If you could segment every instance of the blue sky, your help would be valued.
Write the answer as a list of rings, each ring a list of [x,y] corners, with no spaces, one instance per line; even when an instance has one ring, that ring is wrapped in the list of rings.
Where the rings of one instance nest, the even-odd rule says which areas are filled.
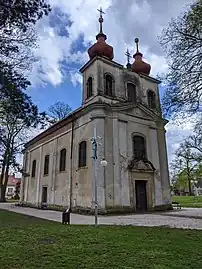
[[[47,110],[48,107],[57,101],[61,101],[69,104],[74,109],[80,106],[82,93],[82,78],[78,71],[88,60],[87,50],[91,44],[95,42],[95,37],[98,32],[99,25],[97,8],[101,6],[105,12],[103,29],[108,38],[107,42],[114,47],[115,56],[114,60],[122,64],[126,64],[126,57],[124,54],[127,47],[133,56],[134,50],[134,40],[137,36],[140,41],[139,46],[141,51],[144,55],[144,59],[152,65],[151,75],[155,77],[159,73],[167,71],[167,65],[165,56],[157,38],[160,34],[163,28],[167,26],[172,17],[178,16],[186,7],[191,1],[189,0],[171,0],[166,2],[161,0],[127,0],[127,5],[125,4],[126,0],[76,0],[72,1],[62,0],[49,0],[52,7],[52,13],[37,24],[37,31],[39,36],[38,47],[34,52],[38,60],[33,69],[30,75],[32,86],[28,92],[41,111]],[[171,123],[167,126],[167,134],[168,152],[170,160],[172,154],[183,138],[190,133],[191,123],[183,123],[180,118],[181,125]]]

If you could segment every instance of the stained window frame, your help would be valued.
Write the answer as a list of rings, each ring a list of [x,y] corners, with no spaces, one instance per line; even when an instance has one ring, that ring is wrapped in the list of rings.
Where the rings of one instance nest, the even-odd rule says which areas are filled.
[[[88,100],[92,95],[93,97],[93,78],[94,77],[90,76],[87,81],[86,86],[86,92],[87,90],[86,94]],[[91,83],[88,82],[92,81],[91,82]],[[90,84],[91,88],[89,86]]]
[[[35,178],[36,174],[36,160],[35,158],[32,162],[32,166],[31,175],[32,178]]]
[[[49,174],[49,170],[50,160],[50,156],[48,153],[46,156],[45,154],[44,161],[44,176],[48,176]]]
[[[145,159],[147,156],[146,142],[146,138],[142,135],[140,134],[137,134],[133,135],[133,155],[135,159]],[[135,140],[136,138],[141,139],[142,139],[143,143],[141,144],[143,145],[141,150],[141,146],[135,148]],[[138,144],[137,142],[136,144]]]
[[[153,90],[149,89],[148,89],[147,93],[147,97],[148,107],[151,109],[156,109],[156,94]],[[153,96],[151,98],[149,95],[151,92]]]
[[[115,82],[113,75],[109,73],[105,73],[104,78],[104,94],[109,97],[113,97],[114,96]],[[108,88],[107,90],[107,78],[110,77],[111,81],[111,86],[110,93]]]
[[[66,171],[66,160],[67,152],[66,148],[62,148],[60,151],[60,155],[59,166],[59,172],[63,172]]]
[[[87,165],[87,142],[84,140],[79,143],[78,156],[78,166],[79,168],[84,167]],[[84,144],[85,146],[85,147],[83,146]]]
[[[127,82],[126,88],[127,90],[127,100],[130,102],[134,102],[134,104],[137,100],[137,88],[135,84],[131,82]],[[135,93],[132,97],[130,101],[129,96],[129,87],[127,86],[132,85],[134,87]]]

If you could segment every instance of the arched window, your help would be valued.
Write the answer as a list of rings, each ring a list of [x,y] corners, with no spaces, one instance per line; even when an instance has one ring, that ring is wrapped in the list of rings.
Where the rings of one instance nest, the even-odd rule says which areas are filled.
[[[81,167],[86,166],[86,162],[87,150],[87,145],[86,141],[82,141],[79,145],[79,159],[78,166]]]
[[[138,159],[142,159],[146,157],[146,145],[144,137],[137,135],[133,137],[133,149],[134,157]]]
[[[91,77],[89,77],[87,81],[87,99],[91,97],[93,94],[93,78]]]
[[[127,93],[128,101],[131,102],[136,102],[136,87],[135,85],[131,83],[127,83]]]
[[[49,171],[49,155],[46,155],[44,161],[44,175],[48,175]]]
[[[65,148],[61,150],[60,153],[60,160],[59,171],[62,172],[60,171],[65,171],[66,167],[66,149]]]
[[[151,90],[150,89],[147,93],[148,103],[149,108],[154,109],[156,108],[156,97],[155,93]]]
[[[33,160],[32,165],[32,171],[31,176],[34,178],[36,174],[36,160]]]
[[[106,74],[105,77],[105,94],[109,96],[113,96],[113,93],[114,81],[112,76],[108,74]]]

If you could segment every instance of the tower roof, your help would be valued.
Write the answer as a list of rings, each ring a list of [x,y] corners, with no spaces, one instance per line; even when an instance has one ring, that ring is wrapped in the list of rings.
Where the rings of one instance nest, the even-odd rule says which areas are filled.
[[[132,65],[132,71],[136,73],[142,73],[148,75],[150,74],[151,66],[151,65],[147,63],[142,60],[143,54],[140,52],[139,51],[138,45],[139,39],[137,38],[135,39],[136,47],[136,52],[133,56],[133,57],[135,60],[133,64]]]
[[[98,10],[100,13],[99,21],[100,25],[100,30],[96,37],[97,42],[92,46],[88,49],[88,53],[91,60],[92,59],[96,56],[104,56],[111,60],[112,60],[114,56],[113,53],[113,47],[107,44],[105,41],[107,38],[107,36],[103,33],[102,26],[104,20],[103,19],[102,14],[104,14],[105,13],[101,10],[103,9],[101,8]]]

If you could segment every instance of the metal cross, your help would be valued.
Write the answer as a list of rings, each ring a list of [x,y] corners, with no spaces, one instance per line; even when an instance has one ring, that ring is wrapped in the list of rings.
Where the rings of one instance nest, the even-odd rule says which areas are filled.
[[[131,56],[128,49],[127,50],[125,54],[127,57],[127,61],[129,64]]]
[[[101,9],[97,9],[100,13],[100,17],[101,17],[103,16],[101,15],[106,13],[102,11],[102,7],[99,8]]]

